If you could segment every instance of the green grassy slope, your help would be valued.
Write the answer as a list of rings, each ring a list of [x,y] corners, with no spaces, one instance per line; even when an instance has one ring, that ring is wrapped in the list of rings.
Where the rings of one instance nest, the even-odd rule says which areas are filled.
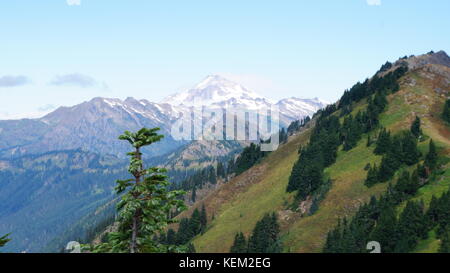
[[[387,183],[377,185],[369,189],[363,183],[366,176],[365,167],[367,163],[379,162],[381,158],[372,153],[372,147],[367,148],[365,135],[355,148],[347,152],[339,151],[337,162],[325,171],[332,178],[333,184],[325,199],[321,202],[319,210],[312,216],[301,216],[301,213],[289,210],[287,204],[293,201],[293,196],[285,191],[291,169],[298,156],[297,152],[301,144],[308,142],[308,131],[293,137],[289,143],[282,146],[259,164],[222,187],[201,202],[206,205],[209,215],[215,215],[206,233],[194,239],[194,244],[198,252],[228,252],[236,232],[241,231],[248,235],[256,223],[267,211],[278,211],[282,232],[282,240],[286,252],[319,252],[323,245],[327,232],[334,227],[339,217],[351,217],[360,204],[367,201],[372,195],[377,195],[385,191]],[[421,116],[423,132],[435,141],[441,152],[449,157],[450,151],[450,128],[438,118],[447,94],[441,94],[435,91],[437,87],[447,89],[446,81],[439,75],[429,71],[428,66],[418,70],[409,72],[401,79],[401,90],[388,97],[389,105],[380,118],[381,124],[394,132],[408,128],[417,114]],[[438,195],[450,187],[450,174],[448,170],[433,182],[422,188],[415,198],[422,199],[427,203],[433,194]],[[437,241],[432,234],[429,239],[420,243],[417,252],[432,252],[436,250]],[[420,150],[425,151],[429,140],[420,143]],[[354,110],[365,108],[364,103],[360,103]],[[448,72],[448,68],[438,67]]]

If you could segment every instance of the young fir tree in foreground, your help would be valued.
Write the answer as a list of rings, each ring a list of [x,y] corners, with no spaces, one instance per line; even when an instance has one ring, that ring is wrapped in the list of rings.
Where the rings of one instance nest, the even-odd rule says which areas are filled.
[[[124,193],[118,205],[118,230],[109,234],[107,242],[94,247],[93,252],[128,252],[132,253],[145,252],[165,252],[180,251],[172,246],[165,246],[153,240],[153,236],[163,232],[169,224],[176,221],[170,218],[170,213],[176,210],[179,211],[185,209],[183,201],[178,198],[185,193],[182,191],[168,191],[168,183],[167,178],[164,174],[166,170],[154,167],[146,169],[144,167],[141,150],[144,147],[161,140],[164,136],[157,134],[158,128],[149,129],[144,128],[134,133],[127,131],[118,138],[121,140],[126,140],[133,146],[134,150],[128,153],[130,157],[130,164],[127,171],[134,177],[126,180],[117,180],[116,190],[118,194]]]
[[[10,235],[8,234],[6,235],[5,235],[1,237],[0,238],[0,247],[3,247],[6,243],[10,241],[10,239],[6,238]]]

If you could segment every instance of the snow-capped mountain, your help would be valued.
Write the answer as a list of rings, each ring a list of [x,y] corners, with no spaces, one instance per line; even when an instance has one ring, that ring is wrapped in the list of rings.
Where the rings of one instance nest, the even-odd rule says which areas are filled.
[[[108,153],[121,156],[127,151],[127,145],[117,140],[117,136],[127,130],[136,130],[143,127],[160,127],[162,132],[166,137],[162,142],[152,146],[151,155],[161,155],[180,147],[183,143],[172,139],[170,135],[172,125],[182,113],[193,109],[197,113],[202,111],[198,106],[211,109],[224,108],[228,109],[233,108],[245,109],[250,111],[267,108],[275,105],[279,107],[281,124],[287,126],[290,122],[313,114],[319,109],[324,107],[327,103],[318,99],[308,99],[290,98],[281,100],[276,103],[253,92],[238,84],[216,75],[207,77],[193,88],[181,93],[170,96],[160,103],[155,103],[144,99],[138,100],[130,97],[124,100],[111,98],[96,98],[71,107],[61,107],[41,118],[37,119],[12,120],[0,121],[0,156],[18,156],[26,154],[81,148],[86,150],[103,154]]]
[[[251,110],[257,110],[263,108],[268,108],[273,105],[278,106],[285,122],[289,122],[312,114],[330,103],[317,98],[311,99],[302,99],[293,97],[281,100],[275,103],[273,101],[247,89],[241,85],[224,78],[218,75],[210,75],[193,88],[186,91],[172,95],[164,99],[161,103],[169,104],[175,107],[197,107],[204,106],[208,107],[237,108]]]
[[[276,103],[280,110],[280,113],[288,117],[295,118],[300,118],[308,116],[320,109],[331,103],[325,101],[318,98],[308,99],[303,99],[292,97],[291,98],[283,99]]]
[[[224,78],[218,75],[210,75],[194,87],[186,91],[172,95],[163,100],[162,103],[166,103],[175,106],[221,106],[244,105],[251,108],[258,107],[258,105],[263,104],[270,103],[267,99],[253,92],[238,84]]]

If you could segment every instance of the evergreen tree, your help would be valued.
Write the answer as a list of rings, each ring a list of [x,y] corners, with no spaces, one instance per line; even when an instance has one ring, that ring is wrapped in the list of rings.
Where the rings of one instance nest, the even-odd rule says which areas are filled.
[[[207,225],[207,216],[206,209],[204,205],[203,203],[200,215],[201,232],[203,233],[206,229]]]
[[[176,232],[172,229],[170,228],[167,233],[167,234],[166,238],[165,243],[169,245],[176,245]]]
[[[422,135],[421,126],[421,122],[419,117],[417,115],[414,121],[411,126],[410,130],[414,137],[418,138]]]
[[[230,250],[230,253],[246,253],[248,252],[247,247],[247,242],[245,237],[243,233],[241,232],[240,232],[235,235],[235,237],[234,242]]]
[[[398,224],[398,235],[401,240],[396,248],[396,252],[406,253],[412,251],[417,244],[418,240],[425,238],[427,231],[425,220],[421,206],[418,203],[409,201],[400,216]]]
[[[208,173],[208,179],[206,180],[212,184],[216,184],[217,182],[217,178],[216,171],[214,167],[210,167]]]
[[[439,251],[439,253],[450,253],[450,231],[448,228],[442,237],[440,246]]]
[[[426,218],[430,228],[434,226],[437,222],[439,218],[440,212],[439,213],[440,207],[439,209],[440,204],[439,203],[439,199],[437,198],[433,195],[428,209],[426,214]]]
[[[370,166],[368,171],[366,180],[365,181],[365,185],[368,187],[370,187],[374,185],[378,182],[378,169],[376,164],[374,164],[374,167]]]
[[[433,141],[434,140],[430,140],[429,146],[429,150],[427,155],[426,156],[424,165],[427,167],[428,167],[429,171],[433,171],[437,166],[437,162],[438,156],[436,151],[436,147]]]
[[[394,188],[397,196],[396,201],[400,202],[404,200],[409,196],[415,194],[417,190],[417,188],[413,188],[412,185],[409,173],[407,171],[403,171]]]
[[[281,252],[282,248],[279,239],[279,227],[275,213],[271,214],[267,214],[259,221],[258,221],[248,242],[248,253],[276,253]]]
[[[370,147],[372,144],[372,138],[370,134],[368,134],[367,137],[366,147]]]
[[[188,244],[187,253],[196,253],[196,250],[194,244],[190,243]]]
[[[378,136],[378,138],[376,142],[376,147],[374,151],[375,154],[380,155],[387,153],[391,148],[391,141],[390,132],[386,131],[386,130],[384,127],[380,132]]]
[[[224,166],[222,162],[218,162],[217,167],[217,176],[221,178],[225,178],[226,175]]]
[[[190,233],[189,231],[190,236],[189,240],[190,239],[194,237],[201,232],[202,228],[201,223],[201,218],[199,210],[196,208],[193,212],[189,221],[189,227]]]
[[[191,232],[192,231],[189,220],[188,218],[182,218],[180,221],[178,230],[176,236],[176,244],[179,245],[183,245],[185,244],[194,236],[196,235]]]
[[[185,193],[182,191],[173,191],[169,192],[167,188],[169,184],[165,175],[165,170],[154,167],[147,169],[143,168],[143,163],[141,149],[146,146],[150,145],[161,140],[164,136],[156,134],[159,128],[147,129],[149,128],[144,128],[134,133],[127,131],[118,138],[121,140],[126,140],[133,146],[134,150],[128,154],[130,157],[130,164],[128,170],[133,177],[132,179],[122,180],[117,181],[116,190],[118,194],[123,194],[118,204],[118,232],[109,233],[108,242],[95,246],[93,252],[128,252],[132,253],[141,252],[162,252],[168,251],[152,240],[154,235],[162,233],[166,226],[175,221],[169,217],[171,211],[178,211],[185,208],[184,203],[178,198]]]
[[[408,165],[409,166],[416,164],[418,162],[421,155],[417,147],[417,139],[413,134],[409,132],[405,132],[402,138],[402,147],[403,153],[402,158],[402,162]]]
[[[389,152],[389,153],[383,156],[382,159],[380,166],[378,170],[378,180],[379,182],[383,182],[387,181],[392,178],[399,166],[400,165],[395,155],[391,152]]]
[[[450,123],[450,99],[448,99],[445,104],[444,107],[442,114],[442,116],[443,120],[449,123]]]
[[[397,231],[397,220],[395,210],[391,207],[386,207],[382,212],[374,230],[371,236],[372,240],[376,241],[380,243],[382,248],[381,251],[384,253],[390,253],[394,252],[398,240]]]
[[[195,185],[192,191],[191,198],[192,203],[195,203],[196,201],[196,187]]]

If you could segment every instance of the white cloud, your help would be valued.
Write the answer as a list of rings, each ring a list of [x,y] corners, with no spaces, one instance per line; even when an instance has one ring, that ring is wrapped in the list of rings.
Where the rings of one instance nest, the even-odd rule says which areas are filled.
[[[24,76],[15,76],[8,75],[0,77],[0,87],[12,87],[21,86],[30,83],[31,81],[28,77]]]
[[[67,4],[70,6],[76,5],[77,6],[81,5],[81,0],[66,0]]]
[[[367,4],[371,6],[380,6],[381,4],[381,0],[366,0]]]
[[[61,86],[67,85],[68,86],[76,86],[84,88],[92,87],[98,84],[96,80],[90,76],[77,73],[72,73],[74,74],[59,75],[54,78],[50,83],[50,85]]]

